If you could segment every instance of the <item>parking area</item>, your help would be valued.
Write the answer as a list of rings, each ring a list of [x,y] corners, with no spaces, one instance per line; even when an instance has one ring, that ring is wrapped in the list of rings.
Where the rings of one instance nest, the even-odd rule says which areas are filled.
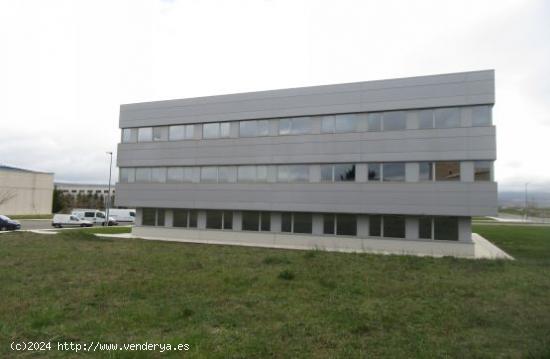
[[[16,220],[21,223],[21,229],[23,230],[38,229],[50,229],[52,228],[51,223],[51,219],[19,219],[21,220]]]

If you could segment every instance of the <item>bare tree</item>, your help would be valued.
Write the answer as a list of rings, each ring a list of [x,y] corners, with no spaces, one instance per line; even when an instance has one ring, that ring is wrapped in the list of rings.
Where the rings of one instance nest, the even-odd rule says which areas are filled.
[[[0,205],[1,205],[7,202],[16,196],[16,194],[14,191],[10,190],[2,190],[4,191],[0,191]]]

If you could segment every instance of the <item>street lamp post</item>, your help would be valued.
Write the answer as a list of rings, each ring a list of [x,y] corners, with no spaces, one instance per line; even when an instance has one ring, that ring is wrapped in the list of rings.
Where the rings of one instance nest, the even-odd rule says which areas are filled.
[[[528,197],[528,186],[529,182],[525,183],[525,190],[524,207],[524,221],[527,222],[528,215],[527,215]]]
[[[108,194],[106,208],[106,221],[108,227],[109,225],[109,215],[111,200],[111,184],[112,164],[112,152],[106,152],[110,157],[109,175],[108,190]]]

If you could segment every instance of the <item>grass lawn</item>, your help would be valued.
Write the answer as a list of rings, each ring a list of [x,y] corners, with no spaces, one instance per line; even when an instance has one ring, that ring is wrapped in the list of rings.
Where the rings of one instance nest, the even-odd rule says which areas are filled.
[[[56,235],[41,235],[21,232],[0,235],[0,357],[13,357],[8,344],[14,340],[39,340],[84,342],[97,341],[116,343],[188,343],[191,347],[186,356],[215,358],[302,357],[391,357],[550,357],[550,227],[479,225],[474,229],[515,257],[517,261],[495,261],[299,251],[117,239],[101,239],[83,231],[64,231]],[[167,353],[137,352],[104,352],[103,356],[112,358],[165,357]],[[47,356],[74,357],[75,353],[54,351]],[[167,356],[180,357],[182,352],[170,352]]]

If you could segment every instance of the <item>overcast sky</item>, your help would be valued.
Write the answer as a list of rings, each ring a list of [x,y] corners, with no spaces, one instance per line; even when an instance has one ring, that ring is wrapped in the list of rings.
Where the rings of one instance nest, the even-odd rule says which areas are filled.
[[[531,189],[550,190],[550,1],[469,1],[346,1],[254,0],[250,1],[166,0],[55,1],[1,0],[0,5],[0,163],[54,172],[56,181],[107,182],[108,158],[104,151],[115,151],[120,135],[118,120],[119,104],[241,92],[487,69],[496,69],[496,103],[494,110],[498,146],[496,174],[500,189],[523,189],[523,182],[530,182]]]

